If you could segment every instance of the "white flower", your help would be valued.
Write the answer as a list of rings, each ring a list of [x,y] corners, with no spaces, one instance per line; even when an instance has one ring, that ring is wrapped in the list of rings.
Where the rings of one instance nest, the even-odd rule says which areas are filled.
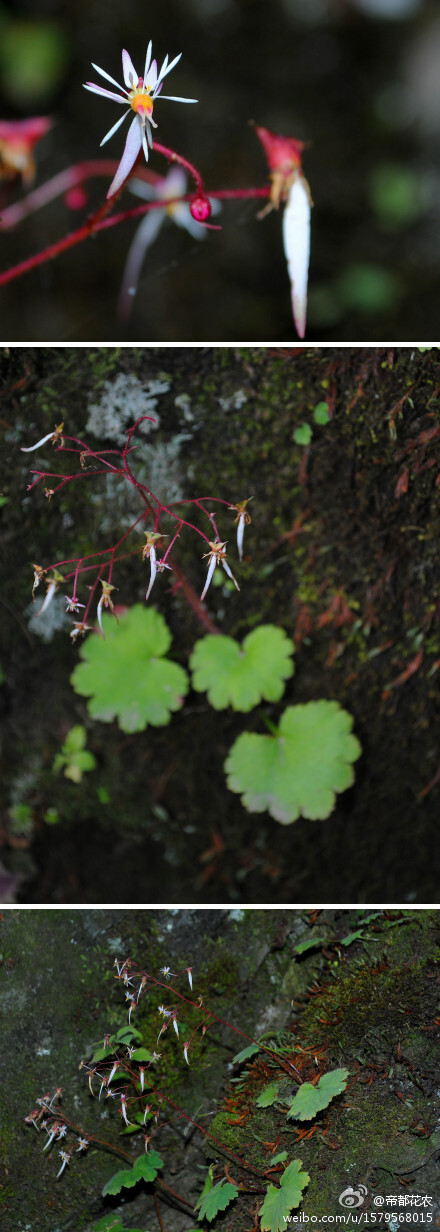
[[[55,427],[54,431],[47,434],[42,438],[32,447],[21,447],[21,452],[31,452],[36,450],[50,440],[54,444],[63,444],[62,433],[64,427],[64,423],[62,423]]]
[[[112,137],[132,108],[135,114],[129,130],[123,155],[107,196],[114,194],[122,185],[132,168],[142,147],[148,162],[148,146],[153,147],[151,126],[157,127],[153,114],[154,101],[161,93],[164,78],[175,66],[181,58],[181,52],[169,65],[167,54],[158,74],[156,59],[151,61],[152,45],[150,40],[147,51],[143,78],[138,76],[127,51],[123,49],[122,56],[123,75],[126,89],[118,83],[105,71],[93,64],[96,71],[123,93],[117,94],[89,82],[85,84],[85,88],[95,93],[127,106],[128,110],[112,127],[101,142],[101,146]],[[195,104],[198,100],[172,96],[162,96],[166,100]]]
[[[226,559],[226,542],[216,542],[210,541],[211,552],[205,554],[209,559],[209,566],[204,588],[200,597],[201,601],[204,599],[210,584],[216,566],[221,564],[227,574],[234,583],[237,590],[240,589],[233,575],[229,565]]]
[[[130,180],[130,190],[137,196],[147,201],[168,200],[174,203],[147,212],[136,231],[128,252],[121,287],[118,309],[120,318],[124,320],[128,319],[136,292],[142,266],[146,252],[154,242],[167,216],[178,226],[184,229],[195,239],[203,240],[206,236],[206,228],[192,217],[189,202],[174,200],[185,195],[187,188],[187,176],[182,167],[173,166],[166,177],[158,177],[154,184],[135,179]],[[212,214],[217,214],[221,206],[217,201],[210,201]]]
[[[70,1164],[71,1154],[63,1150],[60,1150],[59,1154],[63,1162],[61,1167],[57,1175],[57,1179],[63,1172],[66,1165]]]

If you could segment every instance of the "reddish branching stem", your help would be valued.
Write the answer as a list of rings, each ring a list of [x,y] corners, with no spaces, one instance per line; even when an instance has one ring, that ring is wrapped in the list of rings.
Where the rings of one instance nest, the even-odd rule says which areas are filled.
[[[145,547],[138,547],[126,552],[119,551],[139,524],[144,525],[151,519],[154,533],[161,535],[161,520],[165,517],[175,522],[175,528],[157,566],[163,568],[168,562],[175,577],[172,594],[180,589],[202,625],[209,633],[219,633],[218,629],[206,611],[196,592],[176,560],[172,550],[183,528],[194,531],[210,550],[213,541],[220,542],[220,535],[215,516],[205,505],[209,501],[231,508],[226,499],[206,496],[181,500],[166,504],[138,479],[128,459],[137,446],[132,444],[134,433],[145,420],[155,421],[151,416],[141,416],[127,432],[127,440],[123,449],[93,450],[81,439],[62,434],[56,453],[79,455],[82,469],[90,460],[95,464],[92,470],[83,469],[67,474],[53,471],[32,471],[37,476],[27,489],[29,490],[42,481],[50,498],[67,485],[79,480],[114,474],[123,478],[136,490],[142,503],[142,511],[114,545],[82,556],[55,561],[45,567],[44,574],[57,571],[69,565],[75,566],[62,577],[67,584],[73,577],[72,601],[76,602],[79,582],[83,574],[94,572],[96,576],[89,595],[83,619],[85,625],[94,599],[97,582],[106,575],[107,583],[111,582],[114,566],[117,562],[142,553],[145,557]],[[191,505],[210,522],[208,535],[197,524],[182,515],[181,508],[185,505]],[[47,486],[55,479],[60,480],[54,488]]]
[[[190,203],[194,198],[194,193],[187,193],[172,200],[167,198],[146,203],[107,217],[119,198],[125,186],[134,175],[151,183],[157,183],[161,177],[140,165],[138,160],[121,186],[81,227],[37,253],[27,258],[0,274],[0,287],[30,272],[92,236],[133,218],[140,217],[151,210],[167,209],[174,204],[185,202]],[[31,193],[22,201],[4,211],[0,223],[0,229],[8,229],[59,195],[82,184],[89,178],[113,173],[117,164],[112,160],[83,162],[67,169]],[[154,149],[171,163],[178,163],[190,174],[195,183],[196,195],[223,200],[270,197],[270,187],[222,190],[206,191],[201,174],[186,158],[165,146],[155,142]],[[205,222],[206,228],[215,230],[220,229],[217,225]]]

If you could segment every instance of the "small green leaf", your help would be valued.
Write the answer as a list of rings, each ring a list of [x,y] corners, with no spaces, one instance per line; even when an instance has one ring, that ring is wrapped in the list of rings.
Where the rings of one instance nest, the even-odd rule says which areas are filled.
[[[270,1184],[263,1204],[260,1210],[261,1232],[285,1232],[286,1225],[290,1211],[299,1205],[302,1197],[302,1191],[309,1183],[310,1177],[307,1173],[302,1171],[302,1160],[294,1160],[288,1166],[280,1179],[280,1189]]]
[[[70,679],[76,692],[91,698],[87,704],[90,715],[104,722],[110,722],[116,717],[122,730],[128,732],[144,730],[148,725],[161,726],[170,722],[170,712],[180,709],[189,686],[188,677],[184,669],[164,657],[171,643],[171,636],[164,618],[153,608],[145,608],[137,603],[121,619],[118,627],[109,615],[104,614],[103,627],[106,641],[94,634],[88,636],[80,650],[83,663],[77,665]]]
[[[49,807],[46,811],[44,815],[44,821],[49,824],[56,824],[60,819],[59,815],[58,810],[53,807]]]
[[[325,424],[329,422],[330,416],[329,408],[327,402],[321,400],[315,407],[313,412],[313,416],[316,423],[321,424]]]
[[[92,1063],[93,1064],[97,1063],[96,1062],[111,1056],[117,1049],[111,1045],[105,1046],[98,1046],[91,1057]]]
[[[267,1107],[273,1105],[278,1097],[278,1084],[274,1082],[268,1085],[261,1093],[256,1102],[256,1107]]]
[[[309,1120],[315,1117],[317,1113],[326,1107],[334,1098],[345,1090],[350,1072],[346,1069],[338,1069],[324,1074],[315,1086],[309,1083],[302,1083],[292,1101],[288,1114],[287,1119]]]
[[[270,1165],[271,1168],[279,1163],[284,1162],[287,1157],[287,1151],[282,1151],[272,1158]]]
[[[211,1164],[208,1169],[208,1173],[207,1174],[202,1192],[200,1196],[194,1204],[194,1209],[196,1212],[201,1205],[205,1198],[210,1192],[214,1186],[213,1171],[213,1164]]]
[[[64,775],[77,784],[81,781],[84,772],[90,771],[96,768],[95,756],[84,748],[87,737],[85,728],[78,724],[68,732],[60,753],[56,755],[52,769],[54,773],[58,773],[60,769],[64,767]]]
[[[336,792],[342,792],[352,784],[354,776],[351,764],[360,756],[361,750],[358,740],[351,734],[352,718],[336,701],[321,700],[287,708],[282,715],[277,735],[263,736],[252,733],[242,733],[231,748],[225,766],[228,789],[241,794],[242,803],[251,813],[267,811],[284,825],[293,822],[301,815],[310,819],[322,819],[328,817],[334,808]]]
[[[326,942],[326,938],[320,937],[316,937],[300,943],[294,947],[295,950],[298,955],[302,954],[308,950],[320,946]]]
[[[302,425],[294,429],[293,438],[298,445],[308,446],[312,438],[312,427],[307,423],[303,423]]]
[[[142,1033],[130,1025],[126,1025],[118,1030],[116,1034],[113,1038],[122,1043],[130,1043],[131,1040],[140,1040],[142,1037]]]
[[[148,1061],[148,1062],[152,1060],[153,1054],[145,1048],[142,1047],[135,1050],[131,1055],[131,1060],[134,1061]]]
[[[80,725],[76,725],[69,730],[63,745],[63,750],[66,755],[70,755],[83,749],[86,743],[87,736],[84,726]]]
[[[200,1209],[198,1217],[201,1220],[205,1218],[210,1222],[215,1218],[219,1211],[224,1210],[232,1200],[236,1198],[238,1194],[238,1188],[234,1185],[228,1182],[222,1181],[209,1190],[200,1205]]]
[[[207,635],[197,642],[190,660],[193,687],[198,691],[207,691],[210,704],[216,709],[222,709],[230,705],[236,710],[248,711],[262,700],[277,701],[284,691],[284,681],[292,675],[294,669],[291,657],[294,647],[282,628],[270,624],[260,626],[247,636],[241,646],[233,639],[224,635]]]
[[[364,930],[360,929],[348,935],[344,938],[337,944],[347,947],[355,941],[364,937],[363,931]]]
[[[135,1173],[133,1168],[131,1169],[124,1169],[114,1174],[106,1184],[101,1192],[103,1196],[118,1194],[124,1187],[130,1188],[137,1184],[140,1178]]]
[[[252,1056],[259,1052],[259,1047],[256,1045],[250,1045],[244,1049],[232,1058],[232,1063],[235,1064],[235,1063],[239,1064],[248,1059]]]

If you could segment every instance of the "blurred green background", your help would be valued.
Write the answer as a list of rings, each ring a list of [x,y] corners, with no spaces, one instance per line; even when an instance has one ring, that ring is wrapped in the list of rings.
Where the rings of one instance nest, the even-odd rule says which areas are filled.
[[[126,46],[140,72],[150,36],[158,59],[183,51],[182,60],[170,79],[170,92],[199,98],[197,108],[169,104],[157,108],[158,139],[190,158],[203,172],[208,189],[266,184],[266,162],[249,120],[311,143],[303,159],[314,199],[308,340],[323,341],[433,341],[437,336],[437,307],[440,289],[440,75],[440,12],[435,0],[230,0],[166,0],[148,10],[139,0],[105,3],[100,0],[23,0],[0,6],[0,119],[50,114],[56,123],[38,147],[37,185],[80,160],[99,158],[99,142],[120,114],[116,105],[85,92],[81,83],[97,76],[89,66],[93,60],[121,81],[121,48]],[[221,213],[222,232],[208,232],[202,244],[168,221],[147,256],[130,324],[122,326],[115,311],[125,257],[137,224],[132,220],[85,243],[1,290],[5,341],[256,341],[295,340],[288,280],[282,248],[280,214],[258,221],[256,201],[230,202]],[[73,230],[104,200],[107,179],[90,181],[87,202],[80,211],[71,209],[61,197],[3,236],[1,268],[10,266]],[[124,128],[104,147],[103,156],[118,159],[123,152]],[[153,155],[151,166],[161,173],[166,169],[162,157]],[[128,207],[138,202],[126,191],[123,200]]]

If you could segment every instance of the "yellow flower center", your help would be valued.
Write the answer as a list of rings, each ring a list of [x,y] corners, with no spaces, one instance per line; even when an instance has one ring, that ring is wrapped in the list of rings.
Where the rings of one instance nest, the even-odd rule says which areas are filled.
[[[143,86],[139,85],[130,92],[129,97],[130,105],[135,112],[146,119],[151,117],[153,110],[153,101],[150,95],[150,89]]]

